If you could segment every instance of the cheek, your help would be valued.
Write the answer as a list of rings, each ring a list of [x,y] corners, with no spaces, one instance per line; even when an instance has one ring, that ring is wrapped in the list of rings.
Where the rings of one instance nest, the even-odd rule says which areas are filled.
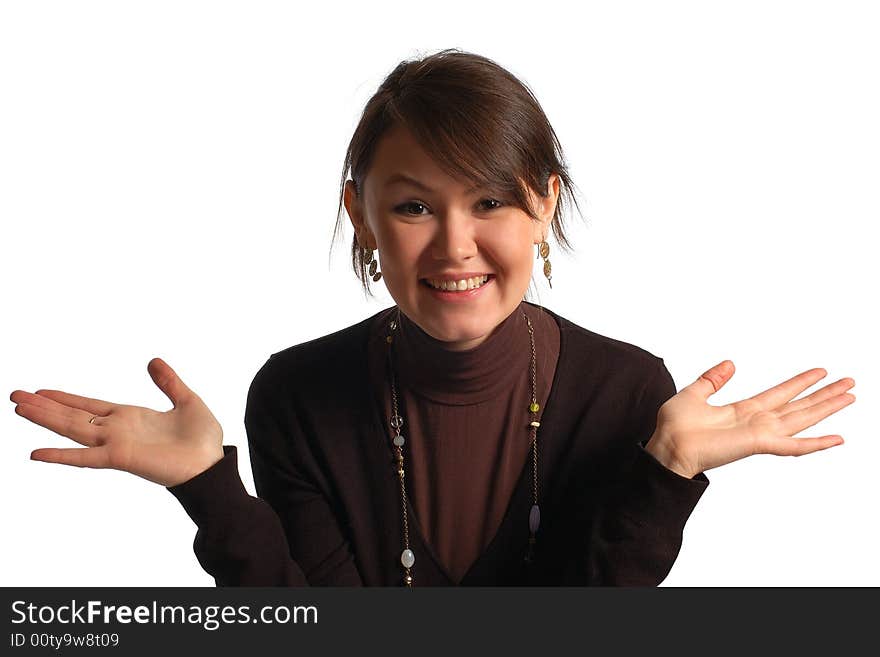
[[[413,239],[411,235],[407,237],[387,230],[382,237],[383,248],[380,252],[380,259],[383,271],[387,271],[388,276],[398,280],[400,284],[405,284],[404,279],[413,278],[422,251],[417,239]]]
[[[533,252],[534,246],[531,241],[531,233],[518,225],[510,230],[497,230],[487,238],[486,247],[497,264],[508,276],[529,278],[532,269],[531,260],[534,256]]]

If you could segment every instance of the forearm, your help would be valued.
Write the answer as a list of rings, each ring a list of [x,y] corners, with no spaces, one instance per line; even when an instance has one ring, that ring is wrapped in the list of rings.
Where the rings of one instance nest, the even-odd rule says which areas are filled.
[[[617,481],[589,492],[587,498],[594,501],[595,507],[592,519],[586,566],[588,585],[625,585],[654,586],[662,582],[674,564],[682,544],[684,528],[687,520],[709,483],[704,473],[688,478],[667,467],[646,449],[639,447],[634,460]]]
[[[283,526],[277,514],[265,500],[249,495],[240,478],[237,467],[237,452],[235,446],[224,446],[224,458],[191,479],[166,489],[176,497],[198,528],[193,545],[194,552],[202,568],[214,577],[217,586],[309,586],[306,576],[298,563],[292,559]]]

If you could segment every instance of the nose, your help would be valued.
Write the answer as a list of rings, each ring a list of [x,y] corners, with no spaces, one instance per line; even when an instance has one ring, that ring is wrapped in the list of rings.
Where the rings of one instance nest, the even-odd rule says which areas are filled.
[[[442,215],[436,223],[437,228],[432,241],[431,250],[434,260],[455,262],[465,260],[477,254],[476,226],[473,218],[465,212],[455,211],[449,211]]]

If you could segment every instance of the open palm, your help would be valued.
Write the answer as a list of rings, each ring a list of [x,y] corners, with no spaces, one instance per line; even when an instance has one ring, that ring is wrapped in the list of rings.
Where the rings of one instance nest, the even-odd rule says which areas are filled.
[[[154,357],[147,366],[154,383],[170,398],[175,408],[162,412],[139,406],[124,405],[54,390],[39,390],[34,393],[16,390],[9,396],[16,405],[16,414],[70,439],[86,448],[43,448],[32,451],[31,458],[35,460],[91,468],[110,468],[128,472],[164,486],[173,486],[191,478],[222,458],[222,427],[205,404],[177,375],[163,360]]]
[[[797,456],[839,445],[844,441],[839,435],[799,438],[792,437],[853,402],[856,396],[845,392],[856,384],[852,378],[845,378],[828,385],[803,398],[792,401],[797,395],[826,376],[827,372],[820,368],[808,370],[752,397],[722,406],[709,405],[708,399],[729,381],[735,370],[733,362],[725,360],[702,374],[695,382],[684,388],[662,405],[658,414],[655,448],[662,452],[681,474],[691,477],[700,472],[756,454],[792,455]]]

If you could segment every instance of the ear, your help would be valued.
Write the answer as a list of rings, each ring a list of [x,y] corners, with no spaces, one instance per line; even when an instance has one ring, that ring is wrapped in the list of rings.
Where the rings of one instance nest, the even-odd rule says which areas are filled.
[[[377,248],[375,239],[370,230],[365,217],[363,199],[357,193],[355,185],[352,180],[347,180],[345,184],[343,198],[344,205],[354,229],[357,239],[358,244],[363,248],[369,248],[373,249]]]
[[[536,212],[541,221],[534,224],[534,243],[540,243],[549,233],[550,225],[556,209],[559,193],[559,176],[555,173],[551,173],[548,179],[548,187],[546,196],[536,196]]]

